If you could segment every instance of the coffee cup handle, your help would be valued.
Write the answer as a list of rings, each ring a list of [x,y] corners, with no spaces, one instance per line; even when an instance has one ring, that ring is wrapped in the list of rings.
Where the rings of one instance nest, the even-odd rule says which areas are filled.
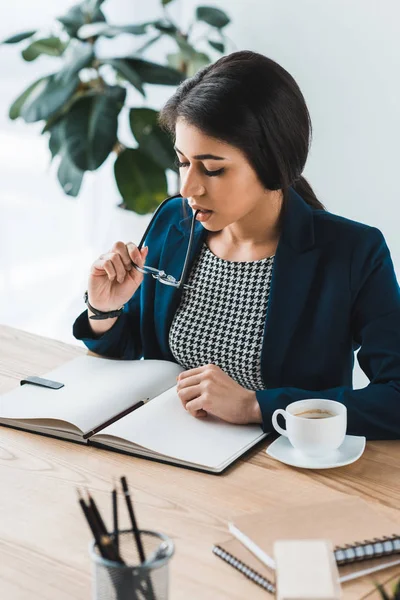
[[[286,411],[282,409],[276,409],[273,414],[272,417],[272,424],[275,430],[282,435],[286,437],[288,437],[287,431],[285,429],[281,428],[277,421],[277,419],[278,415],[282,415],[285,419],[286,422]]]

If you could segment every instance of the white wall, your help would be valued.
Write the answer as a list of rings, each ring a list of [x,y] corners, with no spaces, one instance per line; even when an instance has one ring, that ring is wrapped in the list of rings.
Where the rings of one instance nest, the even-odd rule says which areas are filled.
[[[217,4],[232,17],[232,23],[225,30],[239,50],[248,49],[262,53],[277,61],[293,75],[304,94],[313,121],[314,137],[312,147],[304,173],[319,197],[330,211],[379,227],[385,235],[400,275],[400,200],[397,180],[400,169],[400,4],[398,0],[219,0]],[[182,7],[184,20],[189,20],[197,1],[185,0]]]

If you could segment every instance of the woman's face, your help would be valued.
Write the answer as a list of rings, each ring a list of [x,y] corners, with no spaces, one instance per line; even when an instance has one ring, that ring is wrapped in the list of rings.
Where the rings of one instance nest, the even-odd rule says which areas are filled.
[[[183,197],[188,199],[189,204],[194,211],[199,208],[205,210],[196,217],[208,231],[218,231],[234,223],[246,222],[261,211],[265,210],[266,200],[265,189],[258,179],[256,173],[242,152],[235,147],[204,134],[197,128],[189,124],[182,119],[178,119],[176,126],[176,141],[175,146],[180,168],[181,185],[180,192]]]

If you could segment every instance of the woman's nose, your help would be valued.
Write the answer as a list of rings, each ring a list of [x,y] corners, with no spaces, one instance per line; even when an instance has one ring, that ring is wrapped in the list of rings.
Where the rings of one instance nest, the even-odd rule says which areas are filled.
[[[181,175],[180,194],[185,198],[195,196],[200,196],[205,193],[205,189],[203,185],[199,179],[193,171],[189,167],[185,173]]]

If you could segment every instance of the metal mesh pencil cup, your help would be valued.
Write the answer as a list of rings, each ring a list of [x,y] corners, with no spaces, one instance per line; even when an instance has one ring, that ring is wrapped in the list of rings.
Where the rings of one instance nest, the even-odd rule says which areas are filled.
[[[145,562],[141,564],[132,530],[124,530],[119,532],[119,549],[125,565],[105,559],[101,556],[95,541],[91,542],[89,548],[92,564],[92,600],[167,600],[169,583],[169,562],[174,552],[174,545],[171,539],[161,533],[141,529],[140,534],[146,558]]]

